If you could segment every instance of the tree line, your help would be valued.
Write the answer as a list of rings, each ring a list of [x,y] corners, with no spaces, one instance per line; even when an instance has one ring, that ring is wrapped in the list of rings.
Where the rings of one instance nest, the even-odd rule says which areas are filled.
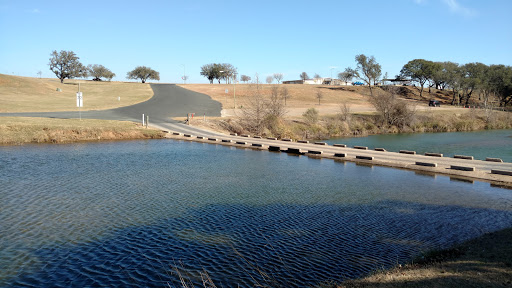
[[[512,101],[512,67],[505,65],[488,65],[478,62],[463,64],[448,61],[442,62],[436,62],[423,59],[414,59],[405,64],[401,69],[400,74],[395,76],[395,80],[410,81],[419,85],[420,97],[423,97],[424,88],[428,87],[430,94],[432,86],[439,90],[451,89],[452,93],[451,105],[469,105],[475,94],[479,95],[478,100],[483,101],[483,105],[487,106],[495,103],[502,107],[509,105]],[[363,54],[355,55],[356,68],[348,67],[342,72],[337,75],[340,80],[347,83],[355,78],[360,80],[369,87],[370,95],[373,96],[374,87],[388,78],[386,72],[383,77],[381,66],[373,56],[367,56]],[[302,72],[299,76],[301,80],[306,80],[310,77],[306,72]],[[278,73],[273,75],[279,84],[282,79],[282,74]],[[271,84],[273,80],[271,76],[267,76],[267,83]],[[250,77],[245,76],[244,80],[249,81]],[[314,78],[321,78],[316,73]]]
[[[53,51],[51,54],[49,65],[51,70],[60,80],[62,84],[65,79],[84,78],[93,77],[93,81],[101,81],[104,79],[109,81],[117,75],[109,69],[99,64],[90,64],[86,66],[81,63],[78,56],[72,51],[65,51],[63,50],[59,52]],[[135,69],[127,73],[127,79],[140,79],[144,83],[149,79],[160,80],[159,73],[151,68],[143,66],[137,66]]]
[[[423,90],[427,86],[430,94],[432,86],[440,90],[450,89],[453,95],[451,105],[459,104],[468,105],[474,94],[478,93],[479,100],[484,101],[484,106],[488,106],[493,101],[498,101],[500,106],[507,106],[512,100],[512,67],[504,65],[486,65],[482,63],[475,62],[475,63],[460,64],[448,61],[444,62],[436,62],[423,59],[414,59],[405,64],[402,68],[399,75],[395,75],[396,80],[410,81],[418,84],[420,92],[420,97],[423,97]],[[363,54],[359,54],[355,58],[357,65],[355,69],[349,67],[337,75],[341,81],[348,82],[355,78],[362,80],[369,87],[371,96],[373,86],[387,78],[387,72],[382,79],[381,66],[377,62],[373,56],[368,57]]]
[[[453,95],[451,105],[458,104],[468,105],[473,96],[477,91],[479,100],[483,100],[486,107],[492,100],[498,101],[500,106],[505,106],[509,104],[512,99],[512,67],[504,65],[488,65],[478,62],[463,64],[463,65],[449,61],[443,62],[437,62],[421,59],[414,59],[404,65],[398,77],[405,79],[409,79],[419,84],[421,96],[425,85],[429,87],[429,93],[431,87],[442,90],[451,89]]]

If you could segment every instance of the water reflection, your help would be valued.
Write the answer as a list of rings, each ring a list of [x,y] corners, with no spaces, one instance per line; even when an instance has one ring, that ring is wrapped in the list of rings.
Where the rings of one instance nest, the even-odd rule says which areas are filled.
[[[494,157],[503,159],[506,162],[512,162],[512,130],[490,130],[470,132],[434,133],[412,133],[381,135],[376,135],[365,137],[341,138],[331,139],[324,142],[331,144],[340,143],[345,144],[351,147],[356,146],[365,146],[371,149],[378,147],[382,147],[389,151],[398,152],[405,149],[415,151],[419,154],[423,154],[426,152],[443,153],[445,157],[452,157],[455,155],[462,155],[473,156],[477,159],[483,160],[487,157]]]
[[[0,173],[0,221],[3,230],[0,236],[0,266],[5,267],[0,273],[0,286],[107,286],[111,287],[180,285],[172,267],[178,266],[183,274],[199,280],[198,271],[206,268],[217,284],[227,287],[253,285],[255,280],[265,281],[257,271],[262,270],[284,286],[297,287],[325,280],[359,276],[374,269],[404,261],[421,250],[444,246],[512,225],[512,192],[479,182],[472,184],[452,181],[444,176],[433,177],[416,176],[414,172],[381,167],[368,167],[300,157],[213,145],[186,143],[162,140],[90,144],[13,147],[1,148]]]

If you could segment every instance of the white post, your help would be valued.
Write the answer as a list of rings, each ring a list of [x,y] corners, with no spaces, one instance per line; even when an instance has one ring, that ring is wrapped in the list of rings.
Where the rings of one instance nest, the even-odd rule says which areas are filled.
[[[78,82],[78,86],[77,99],[77,105],[79,109],[79,119],[81,122],[81,108],[83,105],[83,97],[81,92],[80,91],[80,82]]]
[[[145,126],[145,116],[146,115],[142,114],[142,126]]]

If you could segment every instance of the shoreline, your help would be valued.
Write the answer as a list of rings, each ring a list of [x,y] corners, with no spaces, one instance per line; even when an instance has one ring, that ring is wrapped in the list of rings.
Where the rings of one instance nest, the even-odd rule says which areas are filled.
[[[399,264],[392,268],[376,271],[360,278],[343,281],[330,286],[332,288],[382,287],[512,287],[512,227],[482,235],[445,249],[427,251],[404,265]]]
[[[129,121],[78,119],[61,119],[45,118],[23,117],[0,117],[0,146],[17,146],[27,144],[50,143],[48,144],[103,141],[142,139],[157,139],[164,138],[164,134],[160,129],[150,128],[143,128],[140,124]]]

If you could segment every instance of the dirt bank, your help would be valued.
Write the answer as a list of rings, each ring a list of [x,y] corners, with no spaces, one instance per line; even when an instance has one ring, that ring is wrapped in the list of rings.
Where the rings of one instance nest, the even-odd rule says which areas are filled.
[[[126,121],[93,120],[65,119],[33,118],[27,117],[0,117],[0,145],[18,145],[30,143],[64,143],[84,141],[112,140],[133,139],[144,139],[163,138],[164,134],[161,130],[143,128],[140,124]]]
[[[403,266],[399,265],[389,270],[381,271],[362,279],[347,281],[331,287],[420,287],[512,287],[512,227],[498,232],[483,235],[483,236],[445,250],[432,251]]]

